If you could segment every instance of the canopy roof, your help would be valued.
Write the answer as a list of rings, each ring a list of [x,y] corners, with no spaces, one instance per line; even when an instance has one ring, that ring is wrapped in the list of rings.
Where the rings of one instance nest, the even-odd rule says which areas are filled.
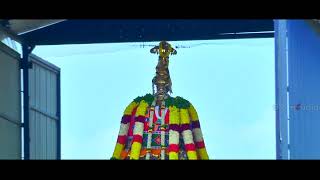
[[[149,19],[145,20],[125,19],[110,19],[106,20],[102,19],[96,20],[80,20],[53,21],[57,23],[52,24],[52,20],[50,21],[50,25],[23,33],[20,32],[19,37],[23,39],[27,42],[34,45],[48,45],[71,44],[109,43],[126,42],[145,42],[166,40],[167,41],[198,40],[221,39],[246,38],[253,38],[274,37],[273,20],[267,20],[263,19],[259,20],[251,20],[235,19],[237,20],[225,19],[204,20],[196,19],[179,20],[169,19]]]

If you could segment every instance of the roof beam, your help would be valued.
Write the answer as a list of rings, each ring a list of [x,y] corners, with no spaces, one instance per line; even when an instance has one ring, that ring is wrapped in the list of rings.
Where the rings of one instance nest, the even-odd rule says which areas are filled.
[[[107,20],[70,20],[63,22],[22,35],[20,35],[31,43],[38,45],[80,44],[103,43],[134,42],[145,42],[166,40],[171,41],[196,40],[228,39],[237,38],[250,38],[273,37],[273,20],[248,20],[244,19],[226,20],[217,19],[211,20],[194,20],[190,19],[174,20],[161,19],[151,20],[129,20],[124,19],[118,20],[109,19]],[[251,32],[253,33],[241,34],[246,32]],[[266,31],[270,33],[262,33]],[[221,35],[223,34],[230,34],[228,35]]]
[[[3,37],[0,36],[0,40],[1,40],[7,36],[21,44],[25,43],[24,39],[23,38],[19,36],[14,32],[8,28],[1,25],[0,26],[0,33],[1,33],[5,36]]]
[[[9,22],[9,28],[14,32],[19,35],[36,30],[52,25],[66,20],[63,19],[48,19],[44,20],[34,19],[21,19],[23,20],[17,19],[10,19]]]

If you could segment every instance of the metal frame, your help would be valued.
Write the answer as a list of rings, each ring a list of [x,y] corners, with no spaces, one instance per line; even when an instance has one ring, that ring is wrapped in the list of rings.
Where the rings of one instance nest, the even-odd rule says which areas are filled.
[[[37,65],[47,69],[55,73],[57,77],[57,84],[56,88],[57,95],[56,93],[57,101],[57,110],[56,114],[49,114],[33,107],[31,105],[30,109],[31,109],[55,120],[56,120],[57,124],[57,153],[56,155],[58,160],[62,159],[61,158],[61,112],[61,95],[60,82],[61,84],[60,77],[60,68],[51,63],[46,61],[40,57],[34,54],[29,54],[29,57],[30,63],[34,64],[38,64]]]
[[[61,74],[60,70],[57,75],[57,114],[56,116],[58,117],[57,128],[57,159],[60,160],[61,158],[61,83]]]
[[[4,43],[0,42],[0,51],[5,54],[9,56],[15,60],[18,63],[19,75],[18,79],[19,83],[19,89],[17,90],[19,93],[19,100],[20,106],[19,113],[19,117],[18,119],[11,117],[10,117],[4,113],[0,113],[0,117],[4,120],[15,125],[17,125],[18,128],[19,126],[20,132],[20,150],[19,155],[20,153],[20,159],[22,156],[23,149],[22,138],[22,133],[21,129],[23,128],[22,117],[22,112],[21,105],[22,101],[21,92],[21,81],[22,83],[21,74],[21,58],[20,54],[13,49],[9,46]],[[0,32],[3,32],[1,29],[0,30]]]
[[[30,110],[29,95],[29,68],[31,67],[29,61],[29,56],[35,46],[30,46],[26,44],[23,43],[22,46],[22,56],[21,67],[23,70],[23,109],[24,115],[23,119],[24,119],[23,123],[24,131],[24,159],[29,160],[30,158],[30,139],[29,134],[30,136],[29,128],[30,130],[29,117]]]
[[[29,89],[29,70],[32,66],[32,62],[28,60],[31,53],[35,47],[34,45],[24,40],[24,39],[17,35],[9,29],[0,25],[0,32],[2,32],[9,37],[22,44],[22,55],[20,67],[22,69],[23,77],[23,122],[20,127],[24,129],[23,135],[24,147],[23,146],[24,158],[26,160],[30,160],[30,131],[29,116],[30,112]],[[58,119],[57,128],[57,159],[61,159],[61,109],[60,111],[61,106],[61,102],[60,81],[60,70],[57,73],[57,115]],[[57,67],[47,62],[39,60],[40,62],[46,65],[51,67],[56,70]],[[10,120],[5,118],[3,119]]]
[[[275,106],[276,114],[276,121],[275,125],[276,131],[276,159],[281,159],[281,154],[280,143],[281,145],[280,138],[281,140],[280,133],[280,127],[279,110],[279,88],[278,69],[278,55],[277,57],[278,51],[278,33],[276,33],[274,34],[275,42],[275,89],[276,89],[275,93],[275,97],[276,107]],[[279,23],[276,19],[274,22],[274,26],[275,30],[278,29]]]
[[[1,32],[8,36],[9,37],[13,38],[13,39],[22,44],[25,43],[25,40],[19,36],[14,33],[14,32],[7,28],[0,25],[0,32]]]
[[[40,57],[34,54],[30,54],[29,57],[30,60],[32,64],[36,64],[42,67],[48,68],[49,69],[53,71],[58,74],[58,73],[60,70],[60,68],[51,63],[46,61]],[[34,60],[35,58],[36,60],[36,61]]]
[[[1,118],[10,122],[11,123],[15,124],[19,126],[21,126],[21,123],[19,123],[15,120],[10,118],[7,116],[3,114],[0,114],[0,118]]]
[[[24,152],[24,159],[30,159],[30,147],[29,126],[29,76],[29,68],[30,66],[28,58],[30,54],[35,46],[33,45],[27,45],[30,43],[28,43],[9,29],[2,26],[0,26],[0,31],[4,33],[4,34],[22,44],[22,57],[20,67],[23,71],[23,122],[21,126],[24,130],[23,136],[24,138],[24,148],[23,146]]]
[[[276,94],[275,92],[276,108],[276,125],[275,123],[276,129],[276,159],[289,159],[288,152],[289,154],[289,142],[288,138],[289,134],[288,123],[289,118],[288,115],[288,91],[289,93],[288,76],[287,47],[287,26],[286,28],[287,20],[275,20],[274,24],[275,30],[275,86]]]
[[[259,20],[257,19],[201,19],[195,21],[191,19],[171,19],[173,20],[163,19],[152,20],[144,19],[122,19],[88,20],[82,19],[84,20],[67,20],[44,28],[20,35],[19,36],[32,43],[38,45],[50,45],[73,44],[109,43],[132,42],[147,42],[160,41],[164,40],[169,41],[198,40],[221,39],[248,38],[256,38],[273,37],[273,24],[272,19]]]
[[[43,112],[43,111],[38,109],[33,106],[30,106],[30,110],[32,110],[43,115],[44,116],[48,117],[54,120],[58,121],[60,119],[57,117],[52,115],[45,112]]]

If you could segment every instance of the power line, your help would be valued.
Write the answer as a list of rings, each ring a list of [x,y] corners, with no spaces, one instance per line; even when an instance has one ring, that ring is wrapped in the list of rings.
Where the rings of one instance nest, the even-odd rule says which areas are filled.
[[[138,48],[154,47],[158,45],[159,44],[145,44],[144,42],[140,44],[136,44],[126,45],[129,47],[123,47],[116,49],[102,49],[90,51],[83,51],[83,50],[73,53],[55,56],[56,55],[50,56],[47,57],[54,58],[60,58],[70,56],[74,56],[86,54],[87,55],[102,54],[117,53],[115,52],[129,51]],[[205,43],[191,43],[188,45],[178,45],[174,46],[174,48],[179,49],[185,49],[197,47],[202,46],[218,45],[219,46],[232,45],[235,43],[227,42],[220,43],[218,42],[207,42],[209,43],[203,42]],[[248,44],[245,46],[253,46],[249,44]]]
[[[177,45],[173,47],[177,49],[186,48],[190,48],[199,46],[208,45],[225,45],[230,43],[222,43],[212,42],[210,43],[201,43],[186,45]],[[140,48],[149,47],[154,47],[158,45],[156,44],[147,44],[141,43],[143,44],[135,45],[130,45],[133,46],[139,46]]]

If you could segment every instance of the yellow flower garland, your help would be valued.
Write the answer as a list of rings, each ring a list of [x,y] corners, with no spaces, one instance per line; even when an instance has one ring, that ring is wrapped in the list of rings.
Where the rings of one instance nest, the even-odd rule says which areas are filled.
[[[138,160],[140,155],[140,152],[142,144],[138,142],[133,142],[131,149],[130,159],[133,160]]]
[[[112,157],[116,159],[120,159],[120,156],[122,151],[124,147],[124,144],[117,143],[113,153],[113,156]]]
[[[178,160],[179,159],[178,154],[177,152],[169,152],[169,160]]]
[[[121,159],[121,154],[125,146],[124,144],[121,144],[117,142],[112,156],[115,159]],[[120,129],[118,135],[119,136],[126,136],[128,132],[129,127],[129,123],[124,124],[122,123],[121,122]],[[125,108],[123,115],[131,115],[133,110],[137,105],[137,103],[133,101]]]
[[[189,124],[190,122],[189,114],[187,109],[180,109],[180,120],[181,120],[180,124]]]
[[[132,146],[131,147],[130,159],[134,160],[138,160],[140,156],[140,153],[142,145],[140,142],[133,142]],[[136,117],[141,116],[145,117],[148,106],[148,102],[147,104],[143,99],[139,104],[135,115]],[[143,133],[143,130],[144,124],[140,122],[135,122],[135,126],[133,131],[133,135],[137,135],[142,137]]]
[[[131,115],[131,114],[133,110],[137,105],[137,103],[133,101],[133,102],[130,103],[126,108],[124,112],[124,115]]]
[[[181,134],[185,145],[187,146],[186,150],[186,154],[189,160],[204,159],[209,159],[206,149],[204,146],[203,137],[201,129],[196,126],[192,129],[185,129]],[[192,124],[192,122],[198,124],[199,118],[196,110],[192,104],[187,104],[180,98],[176,105],[169,102],[168,107],[170,113],[169,116],[169,125],[182,125],[182,128]],[[131,150],[127,153],[130,159],[137,160],[142,156],[141,151],[142,147],[142,143],[139,137],[143,137],[144,126],[143,122],[136,121],[134,126],[133,133],[135,139],[131,146]],[[136,117],[142,117],[146,118],[148,114],[149,103],[152,106],[151,100],[150,103],[148,99],[142,99],[138,100],[136,99],[125,108],[123,115],[128,116],[134,115]],[[112,156],[115,159],[123,159],[127,156],[123,150],[126,146],[123,143],[125,137],[120,136],[127,136],[129,128],[129,123],[121,123],[120,129],[118,135],[120,139],[117,143]],[[172,145],[173,150],[169,150],[169,160],[179,160],[179,153],[175,149],[179,146],[180,142],[180,134],[179,129],[178,131],[179,126],[173,126],[173,129],[169,129],[169,146]],[[161,138],[161,144],[163,147],[164,141],[164,134],[162,131]],[[150,148],[151,136],[148,139],[149,143],[147,143],[148,148]],[[162,151],[161,153],[161,159],[165,158]],[[132,115],[132,111],[136,108],[136,113]],[[151,113],[149,118],[153,119],[153,114]],[[195,150],[193,150],[195,145],[197,145]],[[161,114],[165,114],[163,110]],[[184,100],[188,103],[190,102]],[[161,124],[163,125],[163,121]]]
[[[196,151],[187,151],[187,156],[189,160],[197,160],[198,158],[197,159],[197,155]]]
[[[202,130],[199,128],[194,128],[193,131],[194,138],[195,142],[202,142],[203,144],[203,137]],[[192,104],[190,104],[190,107],[188,109],[190,115],[191,121],[199,121],[199,118],[196,110]],[[197,148],[197,152],[199,156],[200,159],[204,160],[208,160],[209,158],[208,154],[205,147],[201,148]]]
[[[179,125],[180,123],[180,115],[177,107],[173,106],[170,106],[169,108],[170,112],[169,117],[169,124],[175,124]]]
[[[197,112],[192,104],[190,104],[190,107],[188,109],[190,116],[192,120],[192,121],[196,121],[199,120]]]
[[[197,149],[199,150],[197,151],[199,155],[202,160],[208,160],[209,158],[208,154],[206,150],[206,148],[199,148],[201,149]]]
[[[179,110],[178,108],[174,106],[170,106],[169,109],[170,113],[169,114],[169,124],[171,125],[176,124],[174,125],[179,125],[180,123],[180,115]],[[173,144],[178,145],[179,145],[179,131],[169,130],[169,145]],[[178,154],[177,152],[169,152],[169,160],[177,160],[179,159]]]
[[[148,102],[147,104],[143,99],[139,104],[139,105],[136,112],[136,117],[141,116],[145,116],[146,115],[146,111],[148,106]]]

